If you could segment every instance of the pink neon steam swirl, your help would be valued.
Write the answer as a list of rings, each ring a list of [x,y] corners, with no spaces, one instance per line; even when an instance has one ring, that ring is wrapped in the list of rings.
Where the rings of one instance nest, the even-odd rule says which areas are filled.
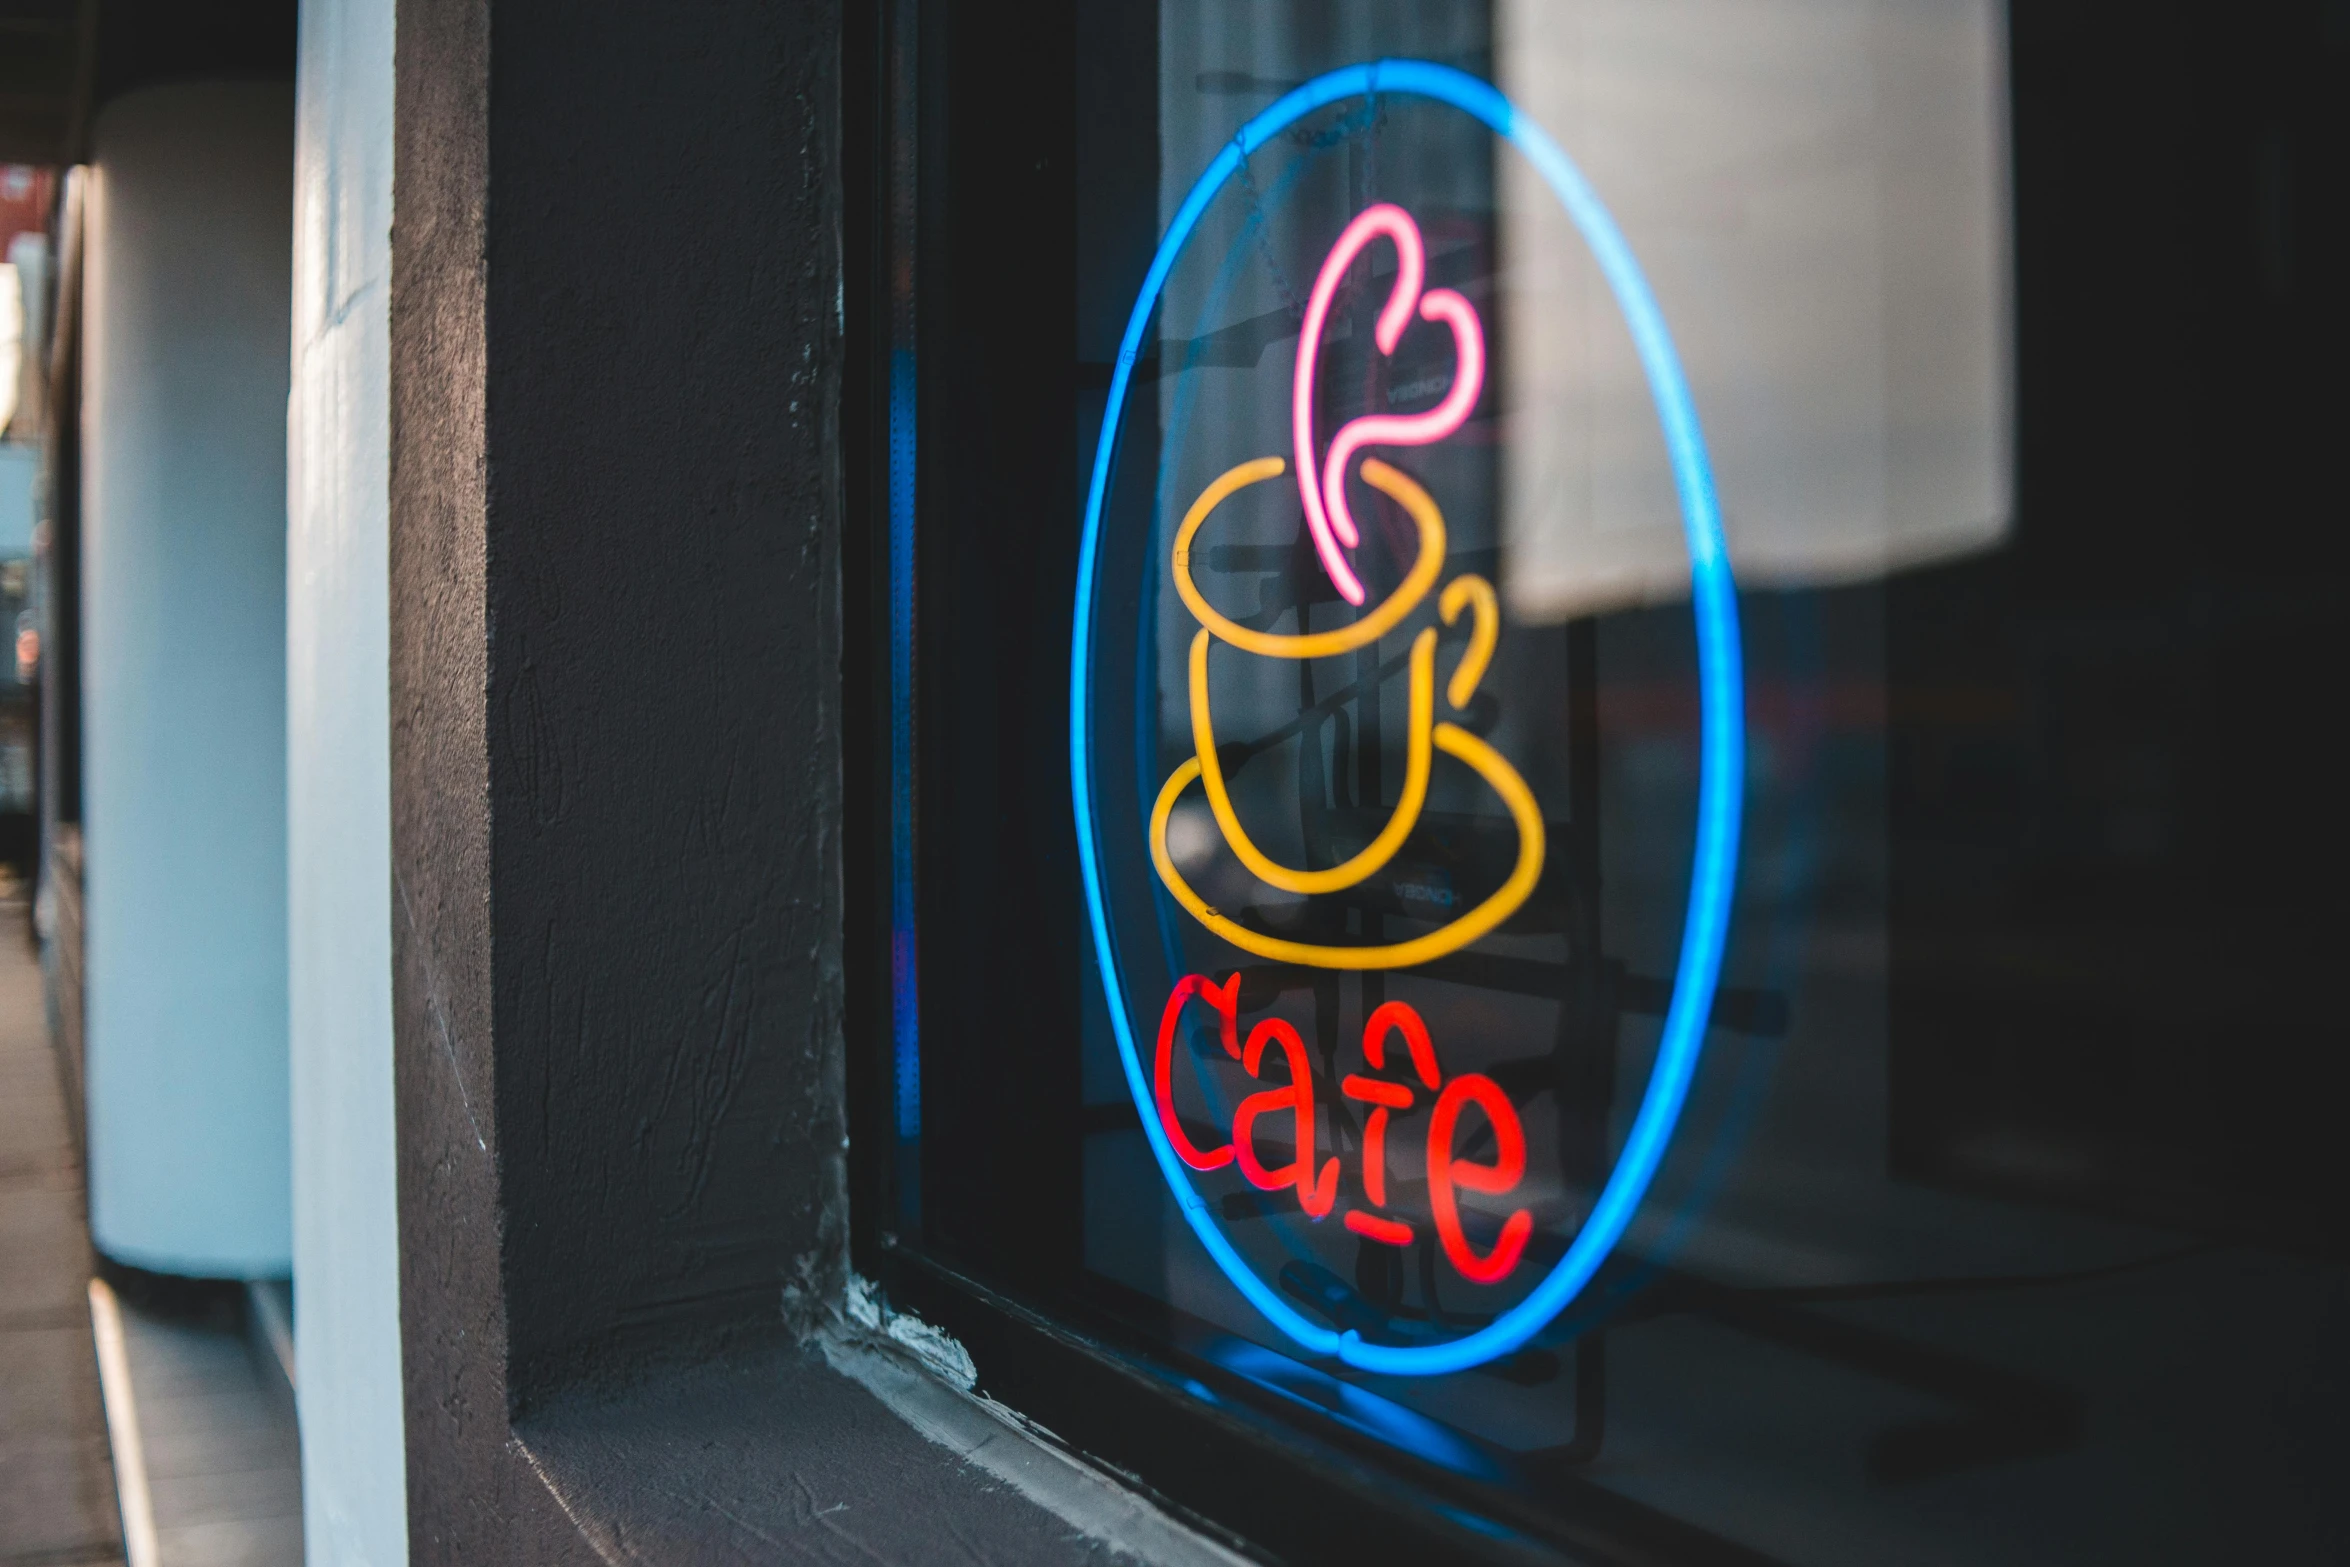
[[[1421,446],[1447,438],[1464,424],[1480,395],[1484,371],[1482,328],[1474,308],[1459,293],[1441,288],[1422,296],[1426,267],[1422,237],[1411,215],[1390,202],[1368,207],[1346,226],[1325,259],[1308,300],[1293,376],[1293,435],[1301,500],[1317,553],[1334,585],[1349,604],[1362,605],[1366,593],[1343,552],[1361,540],[1345,496],[1349,463],[1365,446]],[[1436,407],[1411,416],[1369,415],[1342,426],[1322,463],[1315,463],[1313,448],[1314,371],[1329,310],[1347,268],[1374,239],[1384,236],[1398,249],[1398,273],[1373,335],[1382,354],[1393,354],[1416,306],[1422,319],[1447,324],[1454,336],[1458,366],[1451,389]]]

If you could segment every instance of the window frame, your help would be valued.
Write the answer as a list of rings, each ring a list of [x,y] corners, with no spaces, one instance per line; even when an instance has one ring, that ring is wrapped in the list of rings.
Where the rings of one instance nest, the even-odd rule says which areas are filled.
[[[893,903],[901,898],[893,823],[893,571],[905,572],[893,533],[893,462],[909,391],[915,408],[912,473],[917,509],[912,712],[916,747],[923,736],[920,538],[936,529],[930,456],[941,425],[927,354],[947,340],[923,262],[946,210],[929,122],[956,66],[940,36],[956,8],[942,0],[873,0],[852,14],[844,42],[845,328],[842,439],[849,535],[844,549],[848,1014],[852,1265],[890,1300],[955,1336],[979,1367],[979,1389],[1200,1528],[1246,1551],[1292,1561],[1390,1559],[1400,1548],[1429,1561],[1585,1560],[1762,1564],[1769,1558],[1577,1477],[1574,1464],[1597,1449],[1606,1396],[1601,1334],[1577,1343],[1577,1440],[1560,1461],[1502,1466],[1499,1481],[1480,1481],[1408,1453],[1077,1300],[1037,1298],[981,1279],[893,1230],[905,1182],[919,1178],[918,1151],[900,1150],[893,1062],[897,1016]],[[911,333],[895,287],[912,278]],[[1028,18],[1067,7],[1030,4]],[[1078,496],[1066,498],[1074,538]],[[990,30],[1020,34],[998,15]]]

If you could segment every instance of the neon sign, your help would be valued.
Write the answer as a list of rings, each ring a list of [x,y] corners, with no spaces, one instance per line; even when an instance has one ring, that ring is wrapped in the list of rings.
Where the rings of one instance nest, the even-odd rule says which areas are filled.
[[[1744,744],[1736,602],[1701,432],[1663,317],[1620,230],[1563,149],[1487,82],[1430,62],[1390,60],[1340,69],[1294,90],[1243,126],[1194,184],[1163,237],[1130,315],[1112,380],[1087,501],[1079,564],[1071,686],[1072,778],[1091,931],[1124,1070],[1156,1161],[1189,1227],[1226,1278],[1270,1324],[1306,1351],[1379,1373],[1428,1376],[1467,1368],[1518,1349],[1573,1300],[1616,1244],[1656,1173],[1694,1076],[1724,950],[1739,834]],[[1507,1199],[1524,1178],[1527,1142],[1514,1104],[1490,1076],[1445,1072],[1439,1043],[1411,1005],[1389,1000],[1372,1010],[1337,1096],[1364,1112],[1343,1209],[1341,1156],[1321,1153],[1315,1066],[1293,1025],[1268,1016],[1239,1037],[1241,975],[1184,974],[1164,1001],[1149,1070],[1139,1054],[1107,898],[1095,806],[1093,668],[1104,506],[1133,370],[1169,275],[1210,202],[1251,154],[1305,116],[1342,100],[1383,94],[1424,98],[1469,114],[1528,158],[1566,209],[1611,288],[1651,387],[1679,497],[1690,564],[1699,658],[1702,761],[1693,870],[1673,993],[1648,1085],[1611,1171],[1563,1254],[1517,1301],[1458,1338],[1386,1344],[1312,1320],[1257,1275],[1192,1177],[1229,1168],[1259,1193],[1287,1193],[1312,1224],[1340,1212],[1343,1229],[1377,1246],[1416,1244],[1420,1220],[1390,1203],[1389,1148],[1405,1118],[1425,1113],[1426,1222],[1449,1267],[1475,1285],[1504,1284],[1526,1260],[1535,1227],[1530,1209],[1514,1206],[1484,1240],[1467,1233],[1460,1194]],[[1447,628],[1467,620],[1468,642],[1443,686],[1450,709],[1468,708],[1494,657],[1502,629],[1499,595],[1484,577],[1464,572],[1446,582],[1446,518],[1424,485],[1368,449],[1427,446],[1458,432],[1476,407],[1486,375],[1484,324],[1459,292],[1427,288],[1427,256],[1417,222],[1402,207],[1382,202],[1355,214],[1331,245],[1307,301],[1291,380],[1291,455],[1254,457],[1223,472],[1194,500],[1174,535],[1169,579],[1199,627],[1190,641],[1186,684],[1193,751],[1162,783],[1147,826],[1150,861],[1167,894],[1202,929],[1244,954],[1307,968],[1364,972],[1412,968],[1463,950],[1497,930],[1535,891],[1545,854],[1544,820],[1533,793],[1507,758],[1473,731],[1437,717],[1437,627],[1423,625],[1409,640],[1405,784],[1393,813],[1368,844],[1336,866],[1305,870],[1276,862],[1251,838],[1230,795],[1213,720],[1213,653],[1299,661],[1374,647],[1430,599]],[[1293,939],[1225,916],[1186,882],[1166,844],[1173,809],[1196,782],[1228,853],[1261,884],[1307,898],[1354,888],[1389,865],[1422,819],[1437,753],[1464,765],[1503,803],[1518,841],[1512,871],[1482,903],[1409,940],[1358,945]],[[1362,539],[1345,490],[1351,472],[1397,505],[1415,529],[1418,554],[1395,591],[1342,629],[1282,634],[1242,625],[1214,609],[1192,580],[1193,543],[1220,506],[1248,487],[1291,476],[1319,566],[1340,598],[1360,611],[1369,595],[1348,554]],[[1450,332],[1455,370],[1439,404],[1420,413],[1357,417],[1315,450],[1316,365],[1341,279],[1368,247],[1392,248],[1397,268],[1371,337],[1390,356],[1415,317]],[[1224,1056],[1263,1087],[1240,1099],[1219,1142],[1177,1115],[1173,1058],[1187,1008],[1210,1008]],[[1284,1132],[1287,1162],[1268,1166],[1262,1147]]]
[[[1252,1029],[1245,1050],[1237,1041],[1238,974],[1221,985],[1195,973],[1178,981],[1162,1014],[1154,1060],[1153,1105],[1162,1131],[1185,1165],[1202,1172],[1237,1163],[1240,1174],[1260,1192],[1294,1188],[1302,1212],[1318,1221],[1335,1206],[1340,1162],[1336,1156],[1316,1164],[1317,1123],[1312,1070],[1295,1027],[1280,1018],[1266,1018]],[[1498,1284],[1513,1272],[1533,1231],[1532,1213],[1519,1207],[1503,1222],[1498,1240],[1481,1255],[1468,1237],[1456,1197],[1460,1188],[1498,1196],[1516,1187],[1525,1169],[1525,1137],[1515,1107],[1493,1079],[1471,1072],[1444,1079],[1428,1028],[1415,1010],[1398,1000],[1375,1008],[1364,1028],[1360,1053],[1374,1072],[1386,1069],[1385,1040],[1400,1033],[1419,1086],[1434,1095],[1426,1143],[1426,1178],[1436,1237],[1447,1260],[1463,1278],[1478,1284]],[[1183,1009],[1196,996],[1217,1013],[1225,1053],[1259,1078],[1267,1044],[1279,1045],[1289,1080],[1285,1087],[1247,1095],[1234,1112],[1229,1142],[1213,1149],[1199,1149],[1187,1134],[1172,1101],[1172,1060]],[[1368,1106],[1361,1145],[1360,1183],[1372,1207],[1347,1210],[1344,1228],[1379,1244],[1406,1247],[1418,1238],[1412,1223],[1373,1210],[1387,1206],[1387,1136],[1391,1115],[1412,1111],[1419,1096],[1410,1083],[1349,1072],[1340,1085],[1342,1096]],[[1255,1126],[1259,1117],[1287,1110],[1290,1114],[1293,1159],[1281,1168],[1268,1170],[1258,1157]],[[1463,1159],[1455,1145],[1463,1111],[1473,1107],[1482,1113],[1498,1145],[1491,1165]]]

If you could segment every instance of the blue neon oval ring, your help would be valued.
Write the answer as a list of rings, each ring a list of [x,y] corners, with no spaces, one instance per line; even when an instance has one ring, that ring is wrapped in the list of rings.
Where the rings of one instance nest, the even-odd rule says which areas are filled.
[[[1618,1242],[1658,1169],[1686,1100],[1701,1052],[1726,942],[1740,837],[1744,771],[1743,678],[1736,594],[1699,421],[1662,313],[1626,241],[1584,176],[1557,143],[1492,85],[1450,67],[1418,60],[1384,60],[1337,69],[1290,92],[1245,124],[1196,181],[1159,244],[1130,315],[1113,372],[1085,509],[1073,636],[1070,732],[1073,794],[1089,919],[1123,1068],[1155,1156],[1188,1223],[1227,1278],[1268,1321],[1304,1349],[1377,1374],[1436,1375],[1467,1369],[1522,1347],[1577,1296]],[[1608,1181],[1564,1256],[1524,1299],[1475,1333],[1437,1345],[1379,1346],[1305,1318],[1253,1272],[1215,1223],[1165,1136],[1135,1043],[1106,912],[1092,804],[1091,646],[1101,518],[1125,401],[1145,330],[1171,269],[1212,198],[1253,152],[1305,115],[1341,100],[1379,93],[1427,97],[1469,114],[1512,143],[1544,177],[1573,220],[1614,293],[1646,374],[1671,461],[1690,559],[1702,705],[1702,757],[1695,855],[1674,990],[1647,1090]]]

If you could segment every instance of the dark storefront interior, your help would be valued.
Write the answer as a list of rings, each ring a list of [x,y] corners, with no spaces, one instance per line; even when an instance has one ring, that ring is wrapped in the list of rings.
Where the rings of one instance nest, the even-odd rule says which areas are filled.
[[[865,1029],[898,1042],[861,1058],[868,1127],[899,1150],[864,1162],[867,1265],[1019,1377],[1005,1396],[1063,1434],[1284,1553],[1372,1550],[1398,1526],[1468,1549],[1446,1512],[1635,1561],[2321,1561],[2350,1549],[2341,1489],[2346,1195],[2329,1118],[2343,1082],[2330,972],[2339,837],[2322,810],[2330,623],[2341,607],[2328,443],[2344,317],[2334,293],[2350,20],[2317,5],[2133,8],[2020,3],[1996,24],[2012,310],[2011,514],[1993,541],[1856,580],[1746,584],[1741,595],[1749,771],[1736,917],[1702,1067],[1645,1212],[1569,1311],[1513,1355],[1447,1378],[1377,1377],[1298,1350],[1216,1277],[1160,1192],[1101,1008],[1063,767],[1067,603],[1084,492],[1127,309],[1201,148],[1318,71],[1390,54],[1509,77],[1479,8],[1152,9],[895,16],[891,84],[871,122],[890,191],[866,215],[876,287],[866,498],[867,701],[883,710],[894,592],[910,596],[911,731],[868,733]],[[1544,715],[1557,757],[1537,765],[1555,867],[1498,941],[1408,974],[1357,976],[1215,955],[1210,979],[1239,968],[1239,1032],[1268,1017],[1295,1024],[1332,1099],[1340,1049],[1387,997],[1501,1033],[1487,1064],[1572,1192],[1606,1175],[1657,1048],[1688,864],[1698,700],[1686,596],[1509,630],[1491,689]],[[1153,480],[1241,375],[1287,369],[1306,280],[1345,213],[1377,200],[1453,204],[1450,243],[1430,219],[1430,273],[1494,313],[1494,354],[1511,353],[1491,147],[1421,108],[1354,98],[1283,134],[1218,198],[1255,204],[1225,265],[1288,306],[1158,326],[1135,369],[1106,517],[1151,517]],[[1312,737],[1263,809],[1302,810],[1308,859],[1369,841],[1400,787],[1400,661],[1363,684],[1311,685],[1224,766]],[[1411,1343],[1448,1312],[1432,1256],[1302,1227],[1275,1286],[1315,1321]],[[1209,598],[1306,617],[1315,567],[1292,493],[1285,527],[1195,553]],[[1171,759],[1146,733],[1100,760],[1104,842],[1134,836]],[[1414,336],[1375,372],[1333,336],[1328,384],[1421,388],[1444,340]],[[1111,1392],[1027,1312],[1158,1369],[1156,1390]],[[1491,400],[1445,476],[1489,496],[1513,425]],[[1341,939],[1420,930],[1394,882],[1330,916]],[[1509,865],[1471,812],[1430,855],[1489,886]],[[1247,1194],[1227,1171],[1199,1182],[1236,1233],[1300,1199]],[[920,451],[910,573],[879,525],[906,480],[905,434]],[[1102,580],[1166,588],[1139,554],[1151,530],[1104,534]],[[1152,664],[1181,657],[1142,633],[1141,689],[1190,748]],[[908,822],[919,1005],[909,1012],[902,917]],[[892,834],[881,778],[908,754],[914,806]],[[1280,201],[1327,200],[1291,248]],[[1352,302],[1365,329],[1387,286],[1377,261]],[[1496,556],[1458,511],[1455,558]],[[1136,1006],[1139,1050],[1176,967]],[[1741,495],[1722,480],[1735,557]],[[1161,531],[1190,499],[1160,490]]]

